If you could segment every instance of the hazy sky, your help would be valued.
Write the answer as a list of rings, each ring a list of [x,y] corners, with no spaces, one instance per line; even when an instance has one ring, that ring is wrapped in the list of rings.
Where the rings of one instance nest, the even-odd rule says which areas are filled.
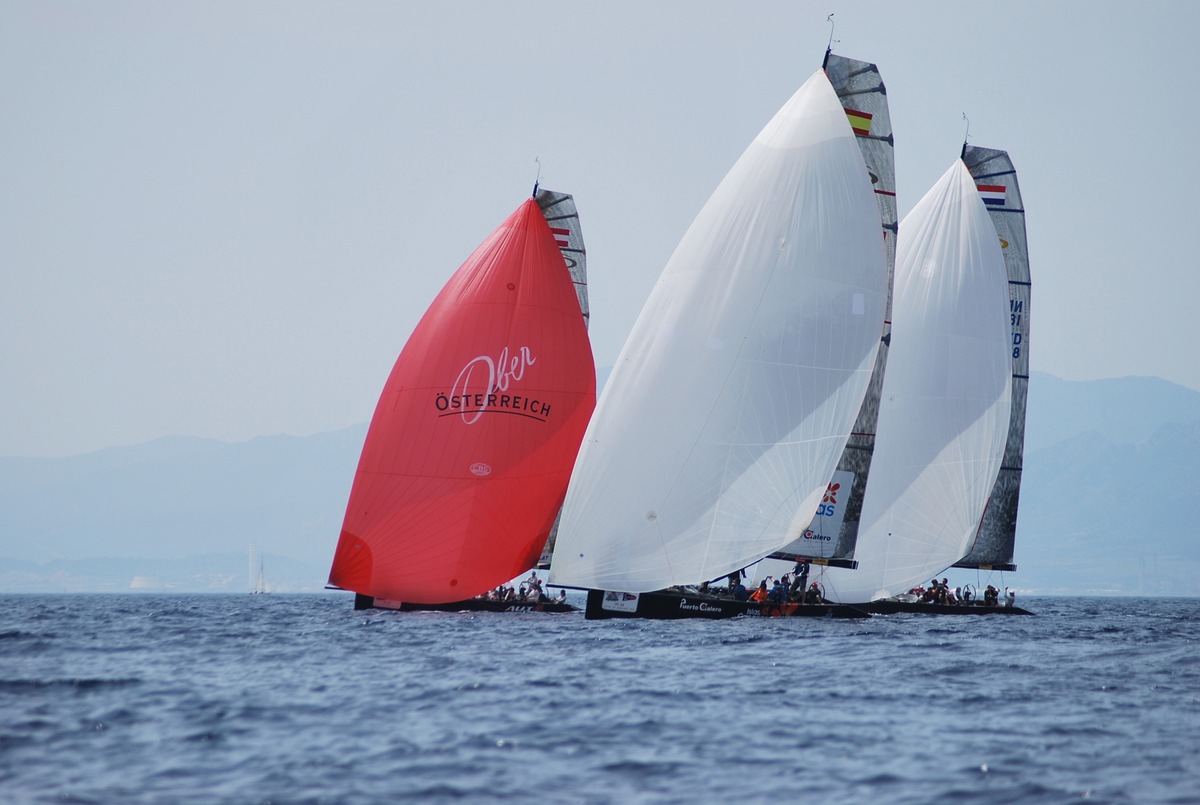
[[[971,143],[1010,151],[1026,202],[1033,279],[1032,368],[1074,380],[1152,374],[1200,391],[1196,305],[1200,295],[1200,261],[1191,250],[1196,200],[1188,140],[1199,128],[1200,70],[1193,55],[1200,5],[1189,2],[675,2],[306,2],[102,3],[1,0],[0,5],[0,455],[59,456],[182,433],[238,441],[262,434],[321,432],[367,421],[392,362],[426,306],[463,259],[529,194],[540,158],[543,186],[575,194],[588,249],[594,349],[599,366],[610,366],[661,268],[698,209],[753,136],[820,63],[835,12],[835,52],[878,63],[889,91],[902,216],[958,156],[968,115]]]

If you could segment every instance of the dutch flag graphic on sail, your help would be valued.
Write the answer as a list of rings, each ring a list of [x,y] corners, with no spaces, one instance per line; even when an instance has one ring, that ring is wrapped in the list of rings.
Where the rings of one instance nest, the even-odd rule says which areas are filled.
[[[990,185],[978,184],[977,188],[984,203],[987,207],[1000,206],[1004,206],[1006,199],[1006,187],[1003,185]]]

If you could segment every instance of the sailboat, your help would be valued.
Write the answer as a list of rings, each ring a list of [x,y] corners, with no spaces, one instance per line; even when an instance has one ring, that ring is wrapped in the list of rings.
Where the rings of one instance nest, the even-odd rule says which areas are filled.
[[[1029,349],[1031,285],[1024,210],[1015,168],[1007,152],[964,144],[960,157],[973,178],[997,233],[1007,273],[1009,294],[1007,310],[1011,329],[1012,380],[1009,428],[1002,463],[985,511],[970,548],[952,567],[1001,572],[1015,571],[1014,556],[1017,516],[1023,461],[1023,451],[1029,380]],[[880,614],[902,611],[930,614],[1032,614],[1009,599],[1002,605],[988,606],[981,597],[951,605],[912,602],[913,595],[872,602],[864,608]]]
[[[867,485],[857,551],[858,569],[824,571],[826,594],[833,600],[863,604],[900,595],[950,566],[967,552],[982,520],[1001,467],[1010,426],[1012,374],[1009,321],[1009,290],[999,239],[973,178],[961,159],[956,161],[902,222],[896,273],[892,344],[884,383],[875,456]]]
[[[251,544],[249,547],[249,585],[251,594],[265,594],[271,592],[264,575],[264,564],[262,556],[259,554],[255,545]]]
[[[589,590],[586,617],[718,618],[762,611],[741,601],[700,597],[681,587],[731,575],[794,540],[810,521],[843,452],[875,366],[888,292],[888,272],[878,204],[856,136],[826,73],[819,69],[774,116],[713,192],[669,260],[624,345],[590,423],[572,475],[550,571],[550,584]],[[815,606],[804,614],[864,614],[855,609]]]
[[[595,370],[586,327],[587,306],[584,249],[572,197],[535,188],[534,197],[521,204],[464,262],[433,301],[402,350],[385,385],[367,433],[330,571],[330,586],[356,592],[355,608],[570,611],[571,605],[546,601],[488,600],[483,595],[533,567],[541,555],[562,502],[572,464],[595,403]]]

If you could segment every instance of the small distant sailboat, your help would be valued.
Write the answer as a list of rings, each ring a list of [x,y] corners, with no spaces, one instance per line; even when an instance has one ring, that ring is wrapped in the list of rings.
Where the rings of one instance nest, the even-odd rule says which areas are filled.
[[[264,573],[264,564],[263,557],[259,554],[255,545],[251,544],[249,548],[249,584],[251,594],[265,594],[271,592],[270,588],[266,581]]]
[[[766,612],[741,600],[703,598],[675,589],[732,574],[794,540],[810,521],[843,452],[875,366],[888,292],[888,274],[879,207],[856,135],[825,71],[817,71],[770,121],[716,189],[672,255],[625,344],[592,419],[572,475],[550,571],[550,585],[589,589],[586,617],[719,618]],[[789,615],[864,615],[851,607],[790,605]]]
[[[892,342],[882,398],[876,452],[865,494],[855,571],[824,570],[826,594],[834,600],[864,604],[901,595],[950,566],[967,552],[985,512],[1002,463],[1010,427],[1012,375],[1009,323],[1009,292],[1001,248],[984,203],[965,164],[958,159],[901,223],[902,232],[897,261]]]
[[[416,327],[387,380],[367,434],[330,571],[330,586],[356,592],[355,608],[568,611],[575,608],[555,601],[488,601],[481,596],[532,568],[542,555],[566,491],[570,471],[595,402],[595,369],[586,328],[587,304],[582,238],[572,196],[535,189],[535,193],[486,239],[448,281]]]

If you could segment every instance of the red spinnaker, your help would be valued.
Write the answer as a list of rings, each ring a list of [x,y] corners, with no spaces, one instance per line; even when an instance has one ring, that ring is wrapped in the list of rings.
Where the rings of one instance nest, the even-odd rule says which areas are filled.
[[[386,383],[366,437],[331,570],[331,584],[377,598],[441,604],[473,597],[523,573],[536,563],[563,500],[572,467],[596,400],[594,363],[579,301],[558,245],[535,200],[524,202],[462,265],[432,303],[402,351]]]

